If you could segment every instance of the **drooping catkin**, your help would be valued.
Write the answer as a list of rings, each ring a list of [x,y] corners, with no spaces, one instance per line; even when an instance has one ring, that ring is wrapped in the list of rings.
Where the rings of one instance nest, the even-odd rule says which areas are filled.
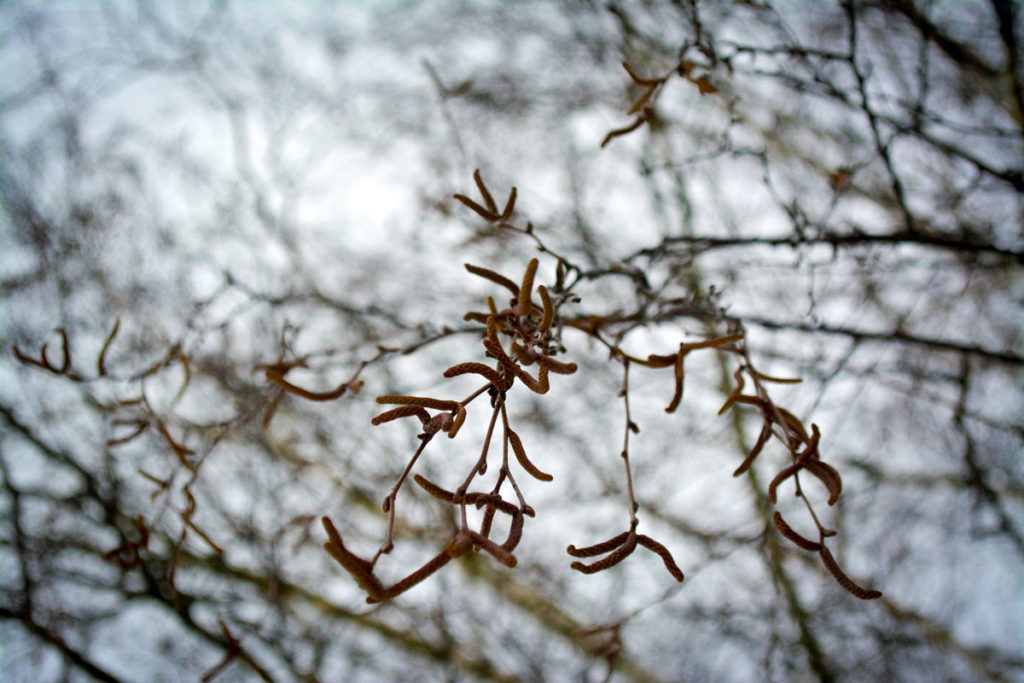
[[[456,415],[452,422],[450,427],[447,432],[448,438],[454,438],[461,428],[467,418],[468,413],[465,407],[462,403],[458,403],[456,409]]]
[[[772,504],[777,503],[777,487],[784,481],[798,472],[804,465],[797,463],[785,468],[776,475],[769,484],[768,491],[768,497]]]
[[[635,549],[638,543],[638,538],[636,533],[632,531],[627,533],[626,541],[605,558],[592,563],[588,565],[578,561],[571,563],[570,567],[585,574],[591,574],[611,567],[616,565],[632,553]]]
[[[808,539],[792,529],[784,519],[779,511],[773,512],[773,522],[781,534],[796,545],[803,549],[810,551],[819,551],[822,546],[820,543]]]
[[[539,264],[538,259],[534,258],[528,263],[519,292],[517,313],[520,317],[524,317],[530,314],[533,306],[532,299],[532,290],[534,278]]]
[[[513,514],[508,537],[501,547],[511,553],[515,549],[522,537],[523,530],[524,526],[525,516],[520,510]]]
[[[803,462],[804,469],[819,479],[829,492],[829,498],[827,502],[830,506],[836,504],[841,492],[841,480],[838,479],[838,473],[830,466],[818,460],[808,459]]]
[[[498,221],[507,221],[513,214],[517,196],[517,189],[514,185],[510,190],[510,192],[506,204],[500,216],[498,216]]]
[[[415,482],[429,494],[445,502],[453,504],[457,504],[458,500],[455,494],[442,488],[419,474],[414,474],[413,477]]]
[[[446,552],[441,552],[411,574],[385,590],[377,597],[372,595],[367,597],[366,602],[372,604],[389,600],[408,590],[438,571],[452,559]]]
[[[327,516],[323,516],[321,520],[329,539],[323,546],[335,560],[355,578],[359,586],[373,598],[380,599],[384,591],[382,584],[372,573],[372,564],[347,550],[338,531]]]
[[[474,169],[473,178],[481,195],[485,202],[486,206],[490,213],[497,214],[497,206],[491,194],[483,181],[481,174],[479,169]]]
[[[497,214],[478,204],[467,196],[457,193],[452,196],[465,206],[470,209],[489,222],[493,222],[498,218]]]
[[[371,420],[371,424],[375,425],[379,425],[393,420],[411,416],[416,416],[420,419],[421,423],[425,423],[431,418],[423,407],[416,405],[403,405],[384,412],[376,416]]]
[[[475,532],[471,531],[466,532],[471,539],[474,547],[484,550],[490,554],[507,567],[512,568],[517,565],[517,560],[514,555],[503,547]]]
[[[733,473],[734,477],[743,474],[752,464],[772,435],[771,422],[765,421],[760,434],[753,447],[744,460],[736,469]]]
[[[519,436],[515,431],[508,430],[508,438],[513,451],[520,466],[532,476],[538,480],[547,482],[553,480],[553,476],[540,470],[528,458]]]
[[[348,391],[349,383],[345,382],[340,385],[335,389],[324,392],[314,392],[303,388],[289,382],[285,379],[283,374],[268,368],[265,371],[266,378],[286,391],[308,400],[322,402],[334,400],[341,397]]]
[[[104,376],[107,374],[105,362],[107,354],[112,343],[120,328],[120,319],[117,318],[110,333],[104,342],[97,360],[97,371],[99,376]]]
[[[863,588],[857,584],[844,573],[829,550],[824,544],[818,551],[824,565],[828,570],[836,579],[840,586],[858,598],[864,600],[876,599],[882,597],[882,593],[876,590]]]
[[[514,296],[519,294],[519,286],[514,282],[508,278],[499,274],[492,270],[466,263],[464,265],[467,271],[475,275],[485,278],[510,290]]]
[[[439,410],[449,411],[453,411],[457,410],[459,405],[457,401],[431,398],[401,395],[383,395],[376,398],[376,402],[380,404],[392,404],[417,406]]]
[[[530,389],[536,393],[541,394],[546,394],[550,388],[548,377],[548,371],[546,367],[540,366],[537,379],[534,379],[531,375],[521,368],[517,368],[516,376]]]
[[[537,356],[537,364],[547,370],[556,374],[567,375],[575,373],[577,369],[576,363],[558,361],[549,356]]]
[[[659,555],[670,574],[679,582],[684,581],[684,574],[675,562],[671,554],[665,546],[645,535],[638,535],[637,539],[639,544]]]
[[[673,364],[674,368],[674,377],[675,383],[674,394],[665,412],[671,414],[677,409],[681,402],[683,396],[684,384],[684,360],[686,353],[680,350],[675,359]]]
[[[554,308],[553,303],[547,288],[543,285],[538,285],[538,294],[541,299],[543,310],[542,318],[540,323],[537,328],[539,333],[543,334],[549,331],[554,319]]]
[[[463,374],[472,373],[481,375],[497,388],[500,388],[504,383],[504,378],[494,369],[482,363],[476,362],[466,362],[457,364],[447,369],[443,374],[444,377],[451,378]]]
[[[567,553],[574,557],[591,557],[603,554],[611,551],[623,544],[627,539],[630,532],[624,532],[606,541],[589,546],[578,548],[572,544],[567,547]]]

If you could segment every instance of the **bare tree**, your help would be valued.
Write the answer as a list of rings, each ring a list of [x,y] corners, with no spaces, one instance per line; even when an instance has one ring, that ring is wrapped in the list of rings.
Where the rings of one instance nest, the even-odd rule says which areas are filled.
[[[1024,99],[1020,7],[1010,2],[970,5],[890,0],[809,4],[692,2],[340,5],[3,4],[0,177],[4,312],[0,434],[4,514],[0,577],[3,670],[15,680],[180,678],[295,680],[835,680],[1016,680],[1024,676],[1024,473],[1022,465]]]

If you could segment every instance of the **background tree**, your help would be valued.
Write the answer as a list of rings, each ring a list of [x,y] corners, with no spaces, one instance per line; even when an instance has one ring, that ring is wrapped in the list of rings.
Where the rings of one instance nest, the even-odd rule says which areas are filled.
[[[1019,679],[1024,674],[1022,308],[1024,99],[1019,8],[1010,2],[968,4],[891,1],[837,3],[629,3],[317,5],[3,4],[0,194],[3,203],[2,528],[0,579],[3,672],[16,680],[180,678],[306,680],[454,679],[481,680]],[[467,261],[517,279],[537,256],[537,283],[556,291],[556,254],[572,287],[559,310],[565,361],[579,366],[542,396],[510,391],[507,414],[535,462],[554,482],[520,481],[533,510],[510,570],[485,553],[465,555],[393,601],[369,607],[356,581],[324,551],[320,515],[329,514],[351,550],[367,557],[381,544],[388,520],[379,505],[406,466],[419,425],[371,425],[377,395],[464,396],[474,385],[441,375],[451,364],[482,356],[480,324],[462,316],[509,292],[464,270]],[[821,431],[819,451],[844,477],[844,493],[832,508],[822,487],[807,494],[837,535],[828,545],[851,576],[885,595],[863,603],[837,586],[816,556],[781,538],[771,518],[777,508],[805,536],[815,529],[785,483],[776,508],[766,501],[767,483],[791,458],[774,442],[743,477],[730,476],[754,445],[763,418],[755,408],[715,414],[735,385],[736,356],[725,349],[688,353],[681,406],[666,415],[673,370],[629,367],[629,417],[623,415],[623,362],[609,344],[642,359],[739,330],[756,369],[804,382],[770,387],[773,400]],[[451,507],[408,485],[395,515],[395,548],[378,566],[388,584],[429,560],[458,527]],[[687,577],[680,585],[645,551],[590,577],[572,570],[565,550],[622,532],[634,497],[642,532],[666,545]],[[453,490],[478,456],[488,411],[475,404],[459,438],[426,449],[414,472]],[[501,228],[451,197],[457,192],[482,202],[471,176],[478,167],[498,201],[517,186],[515,229]],[[338,399],[313,403],[283,389],[280,379],[318,393],[349,386]],[[629,495],[620,456],[627,433],[633,490]]]

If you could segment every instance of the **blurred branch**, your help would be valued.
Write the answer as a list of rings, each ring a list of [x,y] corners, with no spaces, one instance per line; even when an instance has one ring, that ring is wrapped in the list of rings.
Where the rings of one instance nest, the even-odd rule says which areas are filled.
[[[892,233],[872,234],[857,232],[846,234],[793,235],[784,237],[729,237],[684,235],[665,238],[659,245],[642,249],[627,257],[627,261],[640,257],[663,256],[674,251],[677,245],[686,245],[691,253],[701,253],[728,248],[765,246],[798,248],[825,245],[835,249],[879,245],[897,247],[907,245],[929,247],[955,254],[989,254],[1024,264],[1024,251],[1005,248],[968,237],[925,233],[917,230],[911,231],[900,230]]]
[[[27,631],[44,642],[56,648],[67,661],[96,680],[112,683],[117,683],[123,679],[110,673],[92,661],[65,641],[59,634],[34,620],[32,616],[26,612],[14,611],[6,607],[0,607],[0,619],[17,619]]]
[[[743,316],[744,323],[777,330],[789,330],[810,333],[820,333],[843,336],[859,341],[869,341],[906,344],[928,348],[938,351],[946,351],[978,357],[986,360],[1015,365],[1024,365],[1024,356],[1010,351],[996,351],[979,346],[914,335],[897,330],[886,332],[875,332],[831,325],[781,321],[752,316]]]

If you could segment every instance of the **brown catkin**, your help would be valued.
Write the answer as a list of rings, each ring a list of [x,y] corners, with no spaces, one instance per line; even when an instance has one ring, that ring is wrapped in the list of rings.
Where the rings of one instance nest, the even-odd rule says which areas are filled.
[[[368,597],[366,601],[371,604],[388,600],[397,596],[421,582],[440,569],[450,561],[451,557],[445,552],[441,552],[411,574],[382,592],[378,599],[372,596]]]
[[[467,271],[475,275],[485,278],[510,290],[514,295],[518,295],[519,287],[516,283],[492,270],[467,263],[464,265]]]
[[[529,388],[536,393],[541,394],[546,394],[549,390],[548,372],[547,368],[540,366],[538,376],[536,380],[521,368],[517,368],[516,376]]]
[[[474,180],[481,195],[485,202],[487,209],[493,214],[497,214],[497,206],[491,194],[483,181],[480,171],[476,169],[473,174]]]
[[[499,362],[510,377],[518,375],[521,369],[507,354],[499,342],[489,339],[484,339],[483,344],[488,353]],[[510,386],[507,379],[502,386]]]
[[[496,509],[493,505],[488,505],[485,510],[481,524],[480,531],[479,533],[485,538],[489,536]]]
[[[673,577],[679,582],[684,581],[684,575],[682,571],[675,562],[671,554],[665,546],[645,535],[640,535],[637,537],[639,544],[654,552],[660,556],[666,568]]]
[[[422,476],[418,474],[414,474],[414,481],[428,493],[438,499],[448,503],[454,504],[458,503],[458,499],[454,493],[446,490]]]
[[[500,495],[480,492],[470,492],[465,495],[464,499],[465,503],[475,505],[478,509],[485,505],[489,508],[494,508],[499,511],[509,515],[515,515],[519,509],[516,505],[500,497]]]
[[[727,397],[725,402],[718,412],[720,416],[739,398],[745,385],[745,382],[743,378],[743,369],[741,365],[734,373],[733,376],[737,384]]]
[[[532,258],[528,264],[523,279],[522,284],[519,290],[518,307],[517,312],[520,317],[524,317],[530,314],[533,305],[531,296],[532,292],[533,282],[539,263],[538,259]]]
[[[821,434],[816,424],[811,424],[811,434],[805,448],[798,456],[800,460],[813,459],[820,459],[818,448]]]
[[[590,546],[579,548],[573,545],[567,546],[567,553],[574,557],[591,557],[603,554],[611,551],[623,544],[629,536],[629,532],[624,532],[606,541]]]
[[[828,570],[836,579],[840,586],[858,598],[864,600],[878,599],[883,595],[880,591],[864,588],[855,583],[844,573],[827,547],[822,545],[818,552],[822,560],[824,565]]]
[[[501,547],[510,552],[514,551],[522,537],[525,516],[521,511],[517,511],[512,517],[511,523],[508,537]]]
[[[537,361],[537,354],[528,348],[519,344],[514,340],[512,340],[510,346],[512,353],[521,364],[528,366]]]
[[[321,520],[330,540],[323,545],[326,551],[345,569],[356,579],[358,585],[374,599],[380,599],[384,591],[382,584],[372,573],[372,564],[348,551],[345,547],[340,535],[329,518],[324,515]]]
[[[842,488],[842,478],[838,471],[832,465],[820,460],[816,460],[817,465],[830,473],[830,474],[834,479],[841,493]]]
[[[530,475],[539,480],[544,481],[553,481],[553,476],[542,471],[533,464],[528,458],[519,436],[514,430],[508,430],[508,437],[514,453],[518,462]]]
[[[796,545],[805,550],[818,552],[822,547],[821,544],[806,538],[791,528],[782,516],[780,512],[776,511],[773,514],[773,522],[781,534]]]
[[[490,212],[486,208],[481,206],[467,196],[460,194],[454,194],[453,197],[468,208],[470,209],[486,220],[493,223],[497,218],[496,213]]]
[[[635,549],[638,542],[638,538],[635,532],[628,532],[624,543],[608,556],[601,560],[595,562],[588,565],[580,562],[574,562],[570,564],[571,568],[586,574],[591,574],[614,566],[631,554]]]
[[[680,350],[674,361],[674,375],[675,383],[674,394],[668,407],[664,411],[671,414],[677,409],[681,402],[683,396],[684,382],[684,364],[685,352]]]
[[[459,405],[458,402],[451,400],[445,400],[426,397],[420,397],[400,395],[383,395],[376,398],[376,402],[380,404],[389,404],[410,405],[439,410],[452,411],[456,411]]]
[[[538,327],[538,331],[542,334],[546,333],[551,327],[554,317],[554,307],[549,293],[547,289],[544,285],[538,285],[538,293],[542,302],[543,312],[542,319]]]
[[[760,453],[764,446],[770,438],[772,433],[770,422],[767,421],[763,424],[761,432],[756,442],[744,460],[733,473],[734,477],[742,474],[749,468]]]
[[[501,563],[510,568],[514,568],[517,564],[517,560],[514,555],[501,546],[473,531],[466,532],[472,540],[474,547],[479,548],[487,552],[496,558]]]
[[[479,374],[496,386],[500,386],[503,380],[499,373],[491,367],[479,362],[463,362],[455,365],[447,369],[443,374],[444,377],[449,378],[468,373]]]
[[[832,475],[836,472],[834,469],[817,460],[807,460],[803,462],[803,468],[819,479],[829,492],[828,506],[834,505],[837,501],[841,492],[841,483]]]
[[[283,374],[268,367],[265,371],[266,378],[286,391],[308,400],[321,402],[333,400],[342,397],[347,391],[349,386],[347,382],[340,385],[335,389],[325,392],[314,392],[304,389],[285,380]]]
[[[97,360],[97,371],[100,376],[106,376],[106,371],[105,362],[108,351],[113,341],[119,330],[120,324],[120,320],[116,318],[112,329],[105,341],[102,347]]]
[[[574,363],[557,361],[549,356],[538,356],[537,361],[538,365],[547,370],[556,374],[568,375],[576,372],[578,366]]]
[[[486,324],[487,319],[489,318],[491,314],[487,313],[470,311],[463,316],[463,320],[469,322],[475,322],[482,323]]]
[[[517,189],[514,185],[510,191],[509,197],[501,214],[498,218],[499,221],[507,221],[511,216],[514,210],[517,196]]]
[[[371,420],[371,424],[378,425],[400,418],[412,416],[417,416],[424,423],[431,418],[425,409],[416,405],[404,405],[391,409],[378,415]]]
[[[785,480],[792,476],[802,468],[802,465],[798,463],[789,466],[785,468],[776,475],[770,483],[768,489],[768,496],[771,503],[775,504],[777,500],[777,494],[776,489]]]
[[[464,406],[460,402],[456,409],[456,415],[447,432],[449,438],[454,438],[466,420],[468,414]]]
[[[782,408],[776,408],[782,419],[782,425],[787,432],[792,434],[798,438],[802,443],[808,443],[810,439],[801,421],[788,411]]]

